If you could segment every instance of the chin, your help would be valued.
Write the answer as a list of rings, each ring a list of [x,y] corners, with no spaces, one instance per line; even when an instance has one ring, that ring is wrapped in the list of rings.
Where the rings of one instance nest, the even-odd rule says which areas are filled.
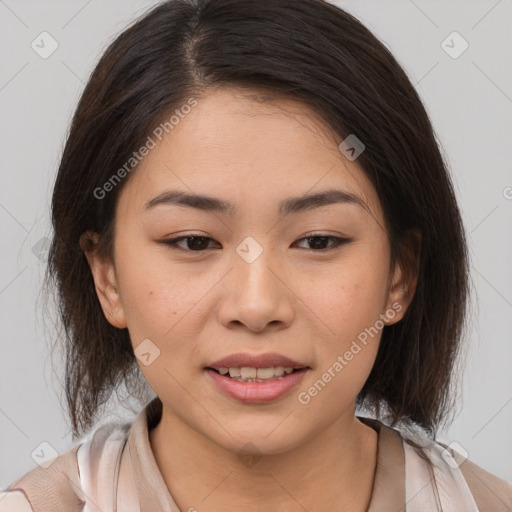
[[[227,450],[242,455],[250,455],[257,456],[282,454],[293,450],[307,440],[298,437],[292,430],[292,425],[288,424],[286,426],[280,425],[282,418],[276,422],[263,421],[259,422],[251,421],[235,423],[231,423],[229,428],[226,428],[229,434],[222,430],[222,438],[215,436],[212,440]]]

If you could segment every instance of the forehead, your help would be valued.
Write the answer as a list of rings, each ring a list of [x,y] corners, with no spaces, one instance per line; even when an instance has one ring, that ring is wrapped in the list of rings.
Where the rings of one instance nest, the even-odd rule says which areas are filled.
[[[148,201],[168,190],[177,190],[193,194],[223,198],[234,206],[237,213],[253,208],[276,209],[281,206],[285,197],[298,196],[335,188],[362,198],[376,216],[381,215],[377,192],[356,161],[350,161],[341,154],[338,148],[341,138],[308,106],[295,100],[282,97],[264,98],[247,89],[218,89],[196,98],[197,105],[186,114],[163,136],[142,160],[121,191],[118,201],[118,212],[122,215],[142,213]]]

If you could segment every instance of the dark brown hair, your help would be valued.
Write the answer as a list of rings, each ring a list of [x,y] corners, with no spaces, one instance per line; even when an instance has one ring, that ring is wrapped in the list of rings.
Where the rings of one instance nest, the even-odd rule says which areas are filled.
[[[320,0],[169,0],[154,7],[124,31],[110,44],[90,77],[74,115],[56,179],[52,201],[53,234],[45,283],[56,287],[66,349],[66,397],[74,435],[78,436],[90,428],[101,404],[123,383],[135,391],[140,374],[127,329],[116,329],[104,318],[88,263],[78,240],[87,229],[99,234],[98,252],[111,258],[116,197],[129,175],[100,200],[94,194],[131,157],[158,125],[191,97],[198,98],[210,87],[240,86],[298,100],[312,108],[343,138],[354,133],[367,147],[357,160],[377,190],[386,220],[393,261],[403,261],[405,235],[414,228],[421,232],[422,240],[418,285],[412,302],[402,321],[384,328],[374,368],[358,397],[358,404],[374,410],[378,417],[383,411],[393,423],[401,421],[413,422],[433,433],[449,412],[453,375],[463,333],[468,290],[467,251],[463,227],[453,187],[426,111],[406,74],[384,45],[355,18],[338,7]]]

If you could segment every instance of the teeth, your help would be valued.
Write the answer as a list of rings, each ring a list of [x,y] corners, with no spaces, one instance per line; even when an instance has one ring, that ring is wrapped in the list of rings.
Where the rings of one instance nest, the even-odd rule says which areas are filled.
[[[250,378],[252,379],[256,378],[257,374],[257,368],[243,367],[239,369],[238,368],[235,370],[239,371],[239,376],[241,376],[241,378],[245,380]],[[233,376],[231,373],[231,367],[230,370],[230,375]]]
[[[293,367],[274,366],[273,367],[263,368],[241,367],[223,367],[219,368],[219,373],[222,375],[228,375],[236,381],[255,382],[273,380],[280,378],[285,374],[289,374],[293,372]]]
[[[284,375],[285,370],[284,367],[280,366],[276,366],[278,367],[274,367],[275,376],[281,377],[280,376]]]
[[[266,379],[273,378],[275,375],[274,367],[271,367],[267,368],[258,368],[256,374],[258,379]],[[242,372],[242,376],[245,378],[246,377]]]
[[[241,375],[241,368],[230,367],[229,369],[229,373],[230,377],[240,377]]]

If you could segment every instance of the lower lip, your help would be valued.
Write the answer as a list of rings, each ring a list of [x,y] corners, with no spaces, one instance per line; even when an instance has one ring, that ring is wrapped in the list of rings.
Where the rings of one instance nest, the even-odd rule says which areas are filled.
[[[227,395],[237,400],[247,404],[269,403],[278,399],[284,396],[300,383],[308,369],[306,368],[291,373],[282,378],[267,382],[240,382],[226,377],[211,369],[206,369],[206,371],[211,377],[220,390]]]

